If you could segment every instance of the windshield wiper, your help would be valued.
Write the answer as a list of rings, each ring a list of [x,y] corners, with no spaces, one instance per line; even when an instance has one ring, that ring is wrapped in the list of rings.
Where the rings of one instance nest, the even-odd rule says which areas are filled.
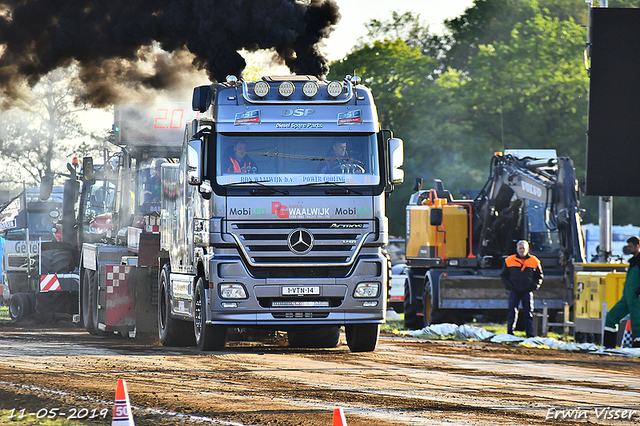
[[[347,188],[335,182],[329,181],[324,181],[322,182],[312,182],[301,185],[302,186],[311,186],[326,185],[330,185],[339,188],[344,195],[349,195],[347,194],[353,193],[358,195],[362,195],[362,193],[353,189]],[[334,191],[328,189],[324,192],[329,195],[333,195]]]
[[[269,190],[268,196],[277,192],[285,195],[289,195],[288,191],[278,189],[272,186],[266,185],[263,183],[271,181],[267,179],[261,180],[253,180],[238,182],[233,182],[224,186],[235,186],[245,184],[256,184]],[[251,195],[265,195],[265,190],[261,191],[254,189],[250,191]]]

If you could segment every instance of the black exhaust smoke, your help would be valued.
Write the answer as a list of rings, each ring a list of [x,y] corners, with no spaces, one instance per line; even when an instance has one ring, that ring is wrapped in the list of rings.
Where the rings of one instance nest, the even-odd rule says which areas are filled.
[[[228,74],[240,75],[246,64],[238,50],[274,49],[280,59],[293,73],[323,76],[328,72],[327,60],[319,49],[319,42],[329,35],[340,16],[335,0],[0,0],[0,87],[7,100],[20,99],[20,87],[25,82],[32,86],[44,75],[54,69],[76,63],[79,68],[79,76],[86,89],[86,100],[95,106],[102,106],[118,100],[118,87],[165,89],[194,69],[205,70],[212,81],[223,81]]]

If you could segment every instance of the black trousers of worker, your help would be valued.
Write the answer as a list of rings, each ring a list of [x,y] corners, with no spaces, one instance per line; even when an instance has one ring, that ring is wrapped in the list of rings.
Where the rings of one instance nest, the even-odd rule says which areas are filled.
[[[518,308],[521,304],[523,312],[526,336],[529,337],[534,337],[533,326],[533,313],[534,309],[533,292],[524,292],[511,289],[509,297],[509,312],[507,328],[508,334],[513,334],[514,328],[517,321],[519,308]]]

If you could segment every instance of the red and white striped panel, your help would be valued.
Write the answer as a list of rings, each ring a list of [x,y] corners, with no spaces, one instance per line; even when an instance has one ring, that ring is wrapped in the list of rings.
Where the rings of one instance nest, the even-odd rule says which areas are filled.
[[[106,265],[106,293],[114,293],[114,287],[119,287],[120,283],[125,281],[132,268],[131,266],[123,265]]]
[[[145,231],[146,233],[159,234],[160,232],[160,226],[158,225],[145,225]]]
[[[40,292],[45,292],[52,291],[61,290],[61,286],[57,277],[55,274],[50,274],[46,275],[42,275],[40,283]]]

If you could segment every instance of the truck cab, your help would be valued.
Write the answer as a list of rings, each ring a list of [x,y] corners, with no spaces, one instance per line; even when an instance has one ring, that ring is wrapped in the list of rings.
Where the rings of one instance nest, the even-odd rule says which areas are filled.
[[[164,345],[185,345],[184,336],[194,337],[199,348],[207,350],[224,348],[227,328],[257,328],[286,331],[292,347],[331,347],[337,345],[341,326],[345,326],[348,345],[354,351],[374,350],[381,324],[385,320],[388,268],[382,249],[388,239],[387,219],[384,214],[386,191],[402,180],[402,142],[379,128],[373,96],[357,77],[328,83],[311,76],[285,76],[246,82],[231,77],[224,83],[195,88],[192,106],[201,116],[187,127],[179,165],[163,165],[162,234],[161,246],[166,256],[159,281],[159,334]]]

